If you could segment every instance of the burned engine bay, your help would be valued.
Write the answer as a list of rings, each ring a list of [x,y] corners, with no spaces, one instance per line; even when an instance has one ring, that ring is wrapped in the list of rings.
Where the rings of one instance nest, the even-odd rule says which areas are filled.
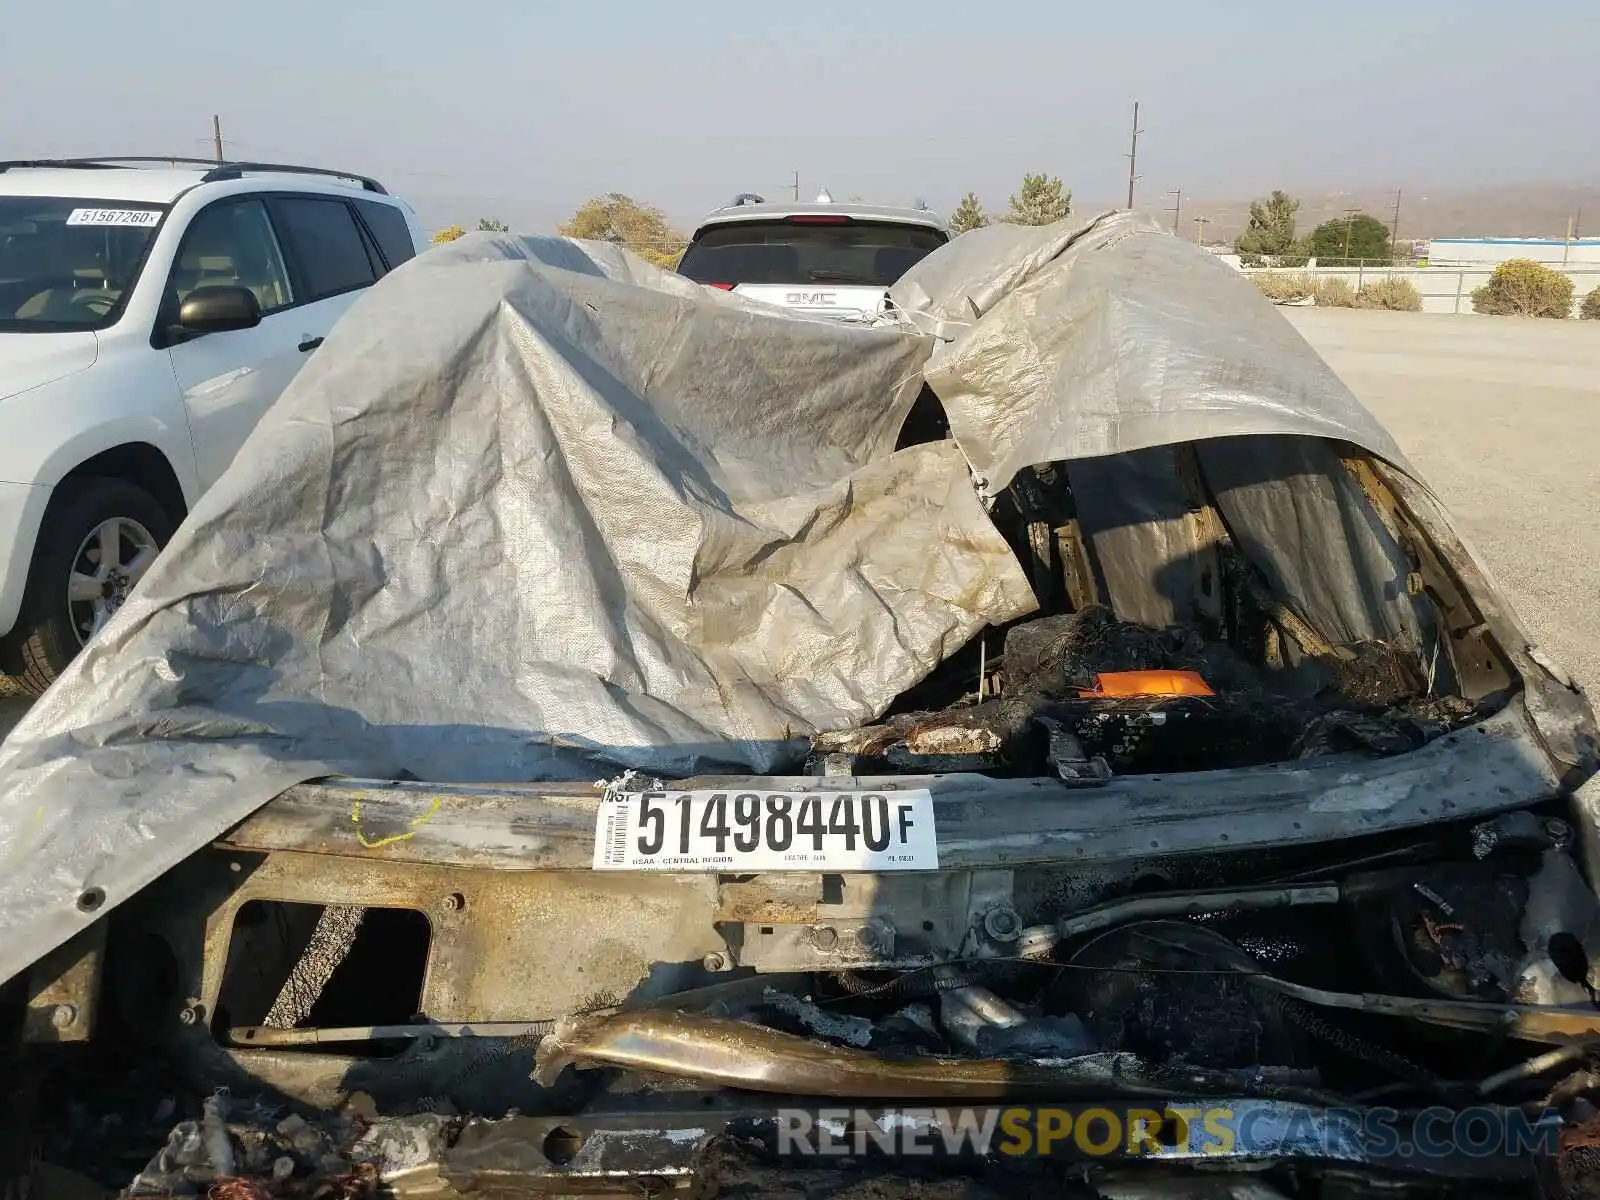
[[[969,642],[872,725],[811,736],[803,776],[768,778],[766,787],[930,786],[941,806],[938,871],[615,874],[588,870],[596,787],[488,787],[335,780],[293,788],[36,966],[17,1011],[35,1051],[63,1042],[155,1074],[185,1121],[137,1178],[135,1194],[194,1194],[227,1177],[362,1179],[357,1150],[409,1139],[458,1191],[517,1186],[553,1192],[603,1174],[668,1179],[737,1143],[757,1164],[773,1160],[772,1114],[784,1104],[1219,1099],[1321,1112],[1369,1105],[1552,1108],[1584,1120],[1600,1023],[1600,903],[1586,881],[1582,822],[1559,796],[1593,765],[1593,725],[1579,696],[1534,666],[1505,615],[1476,601],[1470,562],[1404,476],[1329,443],[1302,478],[1364,521],[1349,553],[1391,568],[1361,604],[1315,594],[1333,576],[1283,540],[1265,549],[1234,489],[1233,521],[1204,464],[1231,449],[1176,446],[1121,466],[1169,479],[1177,502],[1140,522],[1115,512],[1117,472],[1064,464],[1027,473],[995,503],[995,520],[1031,572],[1042,612]],[[1355,1162],[1314,1138],[1279,1146],[1280,1195],[1360,1195],[1404,1177],[1463,1196],[1484,1182],[1481,1161]],[[97,1162],[119,1140],[93,1124],[46,1135],[55,1152]],[[1306,608],[1343,619],[1335,633]]]
[[[1300,438],[1225,438],[1023,470],[990,509],[1028,575],[1041,612],[978,636],[897,701],[879,724],[813,735],[807,771],[836,776],[959,771],[1054,777],[1090,786],[1111,774],[1153,774],[1249,766],[1343,753],[1381,756],[1406,753],[1498,706],[1512,686],[1510,673],[1438,560],[1393,489],[1404,480],[1355,448]],[[915,409],[907,429],[938,430],[939,421]]]

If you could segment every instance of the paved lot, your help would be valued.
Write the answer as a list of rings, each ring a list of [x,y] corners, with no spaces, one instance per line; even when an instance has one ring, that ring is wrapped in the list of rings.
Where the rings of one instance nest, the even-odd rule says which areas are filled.
[[[1395,435],[1426,481],[1437,490],[1535,636],[1595,695],[1600,696],[1600,322],[1564,322],[1286,307],[1282,311]],[[0,679],[0,736],[10,729],[26,707],[26,700],[5,695],[7,681]]]
[[[1591,693],[1600,697],[1600,322],[1286,308],[1281,310],[1393,433],[1426,482],[1433,486],[1534,635]]]

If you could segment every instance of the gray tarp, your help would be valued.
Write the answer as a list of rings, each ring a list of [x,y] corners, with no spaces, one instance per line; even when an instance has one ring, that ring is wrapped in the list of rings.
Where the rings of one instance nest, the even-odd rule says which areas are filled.
[[[626,765],[673,773],[714,765],[769,771],[793,750],[792,735],[869,719],[982,626],[1023,616],[1035,604],[1022,573],[984,512],[968,463],[996,490],[1022,465],[1250,432],[1342,438],[1398,461],[1392,441],[1285,322],[1234,271],[1125,214],[1070,228],[980,230],[923,261],[894,291],[912,321],[942,337],[926,377],[945,401],[957,441],[892,451],[935,341],[910,329],[845,327],[772,312],[657,271],[612,247],[480,235],[428,253],[386,278],[355,306],[201,502],[131,600],[0,749],[0,979],[5,979],[93,919],[76,902],[99,888],[103,913],[295,781],[333,773],[413,775],[441,780],[590,778]]]
[[[890,292],[898,308],[923,328],[951,339],[934,354],[925,375],[947,410],[952,433],[992,492],[1001,490],[1021,467],[1235,434],[1304,434],[1351,441],[1399,465],[1406,463],[1394,441],[1298,334],[1239,274],[1141,216],[1115,213],[1080,229],[995,226],[973,231],[911,269]]]

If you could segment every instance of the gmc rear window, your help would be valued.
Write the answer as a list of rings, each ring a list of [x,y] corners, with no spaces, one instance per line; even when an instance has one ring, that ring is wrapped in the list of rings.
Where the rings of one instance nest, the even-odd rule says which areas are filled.
[[[781,220],[728,223],[705,229],[688,248],[677,270],[698,283],[723,285],[824,283],[889,287],[919,260],[946,242],[946,235],[933,228],[883,222],[808,223]]]

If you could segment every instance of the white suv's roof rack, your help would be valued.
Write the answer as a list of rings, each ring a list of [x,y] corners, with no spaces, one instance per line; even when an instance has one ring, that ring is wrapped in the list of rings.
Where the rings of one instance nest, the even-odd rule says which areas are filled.
[[[360,184],[365,191],[380,194],[388,194],[383,185],[374,179],[354,172],[296,165],[253,162],[219,162],[215,160],[180,156],[101,156],[94,157],[0,161],[0,173],[13,169],[114,169],[126,166],[203,166],[210,168],[202,175],[201,182],[216,182],[239,179],[247,173],[283,173],[322,176],[346,179]]]

